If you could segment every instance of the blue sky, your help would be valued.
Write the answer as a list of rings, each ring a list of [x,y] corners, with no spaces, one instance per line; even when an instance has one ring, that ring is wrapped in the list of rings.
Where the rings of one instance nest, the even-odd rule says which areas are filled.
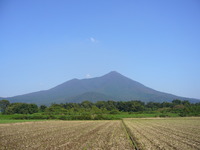
[[[200,0],[169,0],[165,1],[157,0],[84,0],[23,0],[0,0],[0,71],[0,97],[11,96],[42,90],[46,90],[73,78],[84,78],[100,76],[114,70],[128,77],[156,90],[187,97],[200,98]]]

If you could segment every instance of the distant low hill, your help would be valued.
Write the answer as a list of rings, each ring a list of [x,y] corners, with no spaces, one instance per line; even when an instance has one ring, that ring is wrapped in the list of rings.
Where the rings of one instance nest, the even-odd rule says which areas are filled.
[[[17,96],[4,98],[9,100],[12,102],[24,102],[29,103],[44,104],[48,105],[52,103],[80,102],[87,100],[94,102],[99,101],[103,101],[112,100],[119,101],[140,100],[146,102],[152,101],[155,102],[161,102],[166,101],[170,102],[175,99],[187,100],[191,102],[200,102],[200,100],[196,99],[181,97],[166,93],[157,91],[148,87],[147,87],[140,83],[126,77],[117,72],[113,71],[103,76],[94,78],[86,79],[73,79],[57,86],[48,90],[31,93]]]

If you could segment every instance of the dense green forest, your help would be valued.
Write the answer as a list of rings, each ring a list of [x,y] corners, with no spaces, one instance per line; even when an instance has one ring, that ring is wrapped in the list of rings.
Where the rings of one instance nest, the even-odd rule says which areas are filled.
[[[100,119],[119,119],[125,117],[132,117],[136,116],[141,117],[156,117],[185,116],[200,116],[200,103],[193,104],[188,101],[182,101],[177,99],[170,102],[161,102],[163,103],[151,102],[146,103],[139,101],[129,101],[125,102],[119,101],[99,101],[94,103],[89,101],[84,101],[80,103],[51,104],[50,106],[40,105],[39,107],[35,104],[19,103],[11,103],[7,100],[0,100],[0,110],[2,115],[11,115],[13,119],[51,119],[74,120],[80,120],[85,119],[83,120]]]

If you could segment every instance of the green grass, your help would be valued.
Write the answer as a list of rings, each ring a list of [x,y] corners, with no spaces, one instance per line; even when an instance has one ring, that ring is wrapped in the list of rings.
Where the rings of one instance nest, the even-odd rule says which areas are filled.
[[[106,114],[112,118],[118,119],[127,118],[143,118],[158,117],[177,117],[180,115],[173,113],[165,113],[163,114],[158,112],[148,113],[132,113],[130,114],[126,112],[118,114],[110,115],[112,114]]]
[[[0,113],[0,124],[11,123],[27,122],[36,121],[40,121],[42,120],[32,119],[34,120],[30,120],[18,119],[20,120],[16,119],[13,119],[13,117],[18,117],[22,115],[20,114],[6,115],[1,115]]]
[[[13,123],[27,122],[40,121],[42,120],[17,120],[11,119],[13,120],[10,119],[8,120],[0,120],[0,124]]]
[[[123,118],[140,118],[159,117],[177,117],[180,115],[173,113],[163,113],[165,114],[158,112],[138,113],[134,113],[122,112],[118,114],[111,114],[93,115],[54,115],[46,115],[38,113],[34,114],[26,114],[28,115],[21,114],[5,115],[1,115],[0,113],[0,123],[13,123],[22,122],[33,121],[52,120],[94,120],[119,120]]]
[[[18,114],[8,115],[4,115],[0,114],[0,120],[8,120],[12,119],[12,117],[16,116],[20,116]]]

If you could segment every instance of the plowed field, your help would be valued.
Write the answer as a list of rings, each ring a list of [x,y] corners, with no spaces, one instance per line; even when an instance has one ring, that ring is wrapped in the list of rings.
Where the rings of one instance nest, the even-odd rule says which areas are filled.
[[[156,118],[153,118],[149,119],[124,119],[125,126],[129,129],[129,133],[133,138],[136,142],[139,149],[141,149],[148,150],[146,149],[155,150],[163,149],[170,150],[168,149],[190,150],[200,150],[200,118]]]
[[[111,149],[116,150],[133,149],[131,143],[123,125],[120,121],[45,121],[43,122],[30,122],[26,123],[4,124],[0,124],[0,149],[18,150],[33,149],[55,149],[72,150],[93,149],[105,149],[109,150]]]
[[[126,119],[115,121],[53,121],[31,122],[22,123],[0,124],[0,150],[6,150],[4,149],[13,150],[37,150],[50,149],[55,150],[59,149],[68,150],[124,150],[131,150],[135,149],[152,150],[166,149],[167,150],[171,149],[186,150],[200,150],[200,117],[194,117],[196,118],[189,117],[191,118],[162,118],[130,119]]]

